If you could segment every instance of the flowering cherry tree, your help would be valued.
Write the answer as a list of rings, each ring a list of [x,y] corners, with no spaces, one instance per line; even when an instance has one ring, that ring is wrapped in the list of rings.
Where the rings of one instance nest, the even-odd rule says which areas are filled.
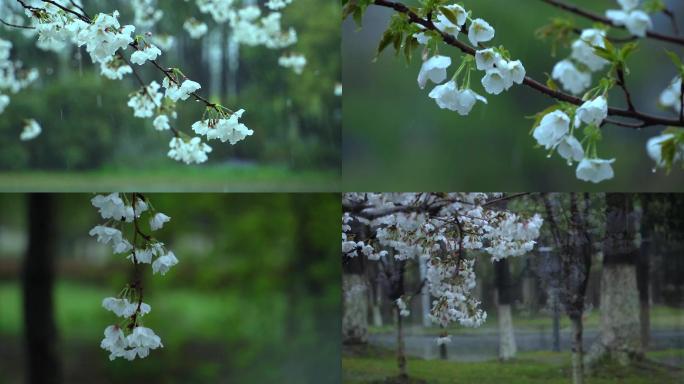
[[[627,80],[629,73],[627,62],[643,40],[655,40],[684,47],[684,37],[654,32],[651,14],[663,12],[672,19],[675,32],[678,28],[674,17],[661,0],[618,0],[615,9],[607,9],[604,15],[596,14],[560,0],[540,0],[545,3],[594,23],[591,27],[583,27],[570,20],[556,19],[538,31],[542,37],[570,43],[571,51],[551,69],[551,77],[544,83],[527,74],[523,63],[503,46],[495,46],[496,30],[487,21],[453,0],[419,0],[417,6],[409,6],[401,2],[385,0],[343,0],[344,7],[343,18],[351,16],[360,24],[366,9],[371,6],[389,8],[395,12],[379,44],[378,54],[390,46],[410,60],[417,49],[421,48],[423,61],[417,83],[422,90],[430,81],[437,85],[427,94],[441,107],[467,116],[478,103],[486,104],[487,100],[476,88],[473,76],[478,76],[485,94],[499,95],[515,85],[522,85],[552,98],[554,103],[537,114],[532,133],[538,145],[548,152],[550,158],[555,152],[569,164],[578,163],[575,176],[581,180],[596,183],[615,177],[612,166],[616,159],[599,155],[599,145],[602,139],[602,128],[608,124],[630,129],[667,126],[663,132],[647,141],[646,151],[655,163],[655,167],[670,170],[677,163],[684,164],[684,96],[682,81],[684,66],[679,56],[666,50],[674,65],[674,78],[661,95],[659,103],[668,115],[658,116],[644,112],[634,104]],[[626,108],[609,106],[609,93],[613,88],[623,93]],[[452,48],[448,53],[461,52],[461,56],[452,76],[448,73],[453,61],[452,56],[445,55],[445,47]]]
[[[487,315],[480,307],[480,302],[471,294],[476,285],[474,266],[477,254],[487,254],[492,261],[523,255],[532,250],[540,233],[543,221],[540,215],[527,217],[496,207],[498,203],[519,195],[507,196],[500,194],[468,193],[389,193],[385,194],[363,193],[347,193],[343,197],[342,234],[341,242],[343,259],[361,257],[383,264],[399,262],[403,271],[408,264],[424,259],[427,267],[425,285],[433,299],[429,318],[444,329],[453,323],[468,327],[478,327],[485,322]],[[405,293],[403,287],[398,287],[393,298],[399,321],[410,314],[409,304],[413,296]],[[370,234],[366,241],[357,241],[350,225],[355,222],[367,226]],[[402,355],[401,334],[399,334],[399,364],[401,375],[405,375],[405,359]],[[436,340],[439,345],[452,341],[446,332]]]
[[[21,29],[26,36],[37,37],[37,48],[47,51],[59,52],[70,46],[84,47],[94,64],[99,66],[101,75],[111,80],[121,80],[128,75],[132,75],[141,88],[129,96],[128,104],[135,117],[151,120],[155,131],[168,131],[171,135],[168,157],[187,164],[205,163],[212,149],[205,141],[217,140],[234,145],[252,135],[253,131],[240,121],[245,111],[238,108],[230,108],[218,102],[210,101],[199,93],[202,86],[185,75],[181,69],[163,65],[160,60],[163,53],[173,47],[175,40],[171,35],[151,32],[165,14],[158,7],[157,0],[137,0],[129,2],[134,16],[133,24],[121,24],[117,10],[89,15],[80,0],[0,0],[0,23],[6,27]],[[270,0],[262,6],[229,0],[194,0],[198,12],[209,15],[217,25],[229,25],[234,43],[252,46],[262,46],[270,49],[283,50],[297,43],[297,34],[294,29],[281,26],[282,11],[294,0]],[[17,93],[39,77],[39,70],[23,68],[21,62],[11,58],[12,43],[0,38],[0,114],[9,105],[10,99],[6,93]],[[204,113],[190,128],[192,132],[174,126],[173,120],[177,118],[176,105],[192,99],[205,105]],[[306,65],[306,57],[294,52],[284,52],[278,63],[300,75]],[[182,26],[192,39],[201,38],[211,27],[193,17],[189,17]],[[34,140],[43,130],[36,120],[27,119],[20,140]],[[159,71],[160,77],[149,82],[143,79],[136,67],[151,66]]]
[[[105,223],[94,227],[88,234],[97,237],[98,242],[111,245],[114,254],[122,254],[135,265],[135,280],[127,284],[116,297],[105,298],[102,303],[103,308],[123,319],[118,323],[111,325],[105,329],[101,347],[110,353],[110,360],[122,357],[128,360],[147,357],[150,351],[164,346],[159,338],[152,329],[143,326],[142,318],[151,312],[151,306],[143,301],[143,287],[141,277],[143,263],[151,266],[153,274],[165,275],[178,261],[173,252],[168,250],[163,243],[144,231],[143,222],[147,221],[150,230],[155,231],[162,228],[171,219],[167,215],[156,211],[149,200],[142,194],[136,193],[129,196],[114,193],[106,196],[98,195],[91,200],[93,206],[97,208]]]

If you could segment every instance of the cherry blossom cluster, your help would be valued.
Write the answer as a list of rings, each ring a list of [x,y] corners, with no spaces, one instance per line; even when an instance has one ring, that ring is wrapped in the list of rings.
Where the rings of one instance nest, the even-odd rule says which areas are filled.
[[[212,149],[198,137],[189,136],[171,126],[171,119],[177,118],[176,103],[193,97],[220,115],[219,124],[208,124],[203,133],[209,139],[216,138],[235,144],[254,133],[244,125],[236,121],[245,111],[233,114],[231,110],[217,103],[211,103],[197,94],[202,85],[189,79],[177,68],[164,69],[157,61],[162,54],[162,49],[169,49],[174,43],[170,36],[155,36],[150,33],[135,35],[136,25],[120,25],[118,11],[98,14],[91,19],[85,12],[80,1],[75,1],[62,5],[57,2],[31,0],[19,3],[23,9],[28,22],[16,13],[9,14],[11,20],[19,26],[28,26],[27,33],[37,34],[38,48],[60,52],[70,44],[80,47],[84,46],[94,64],[99,64],[101,75],[112,80],[122,80],[127,74],[135,74],[142,87],[130,96],[128,106],[132,108],[135,117],[152,120],[152,124],[157,131],[169,131],[174,135],[169,144],[171,149],[168,154],[172,159],[190,164],[206,162]],[[9,46],[3,40],[0,44],[0,92],[5,84],[12,85],[14,92],[37,77],[37,72],[29,72],[23,79],[15,75],[16,71],[9,61]],[[151,29],[163,16],[163,12],[157,9],[157,0],[137,0],[131,2],[137,28]],[[134,65],[142,66],[150,62],[163,73],[161,85],[155,80],[146,85],[135,71]],[[216,19],[222,10],[227,10],[232,2],[198,1],[202,6],[201,10],[210,10]],[[36,137],[40,132],[40,126],[32,120],[28,120],[20,139],[26,140]],[[0,93],[0,112],[10,100]],[[127,47],[133,51],[128,60],[123,52]]]
[[[129,197],[118,193],[107,195],[97,195],[91,201],[92,205],[97,208],[101,217],[107,221],[101,225],[97,225],[88,233],[92,236],[97,237],[97,241],[111,246],[114,254],[122,254],[133,263],[136,270],[136,279],[123,288],[117,297],[106,297],[102,303],[103,308],[114,313],[118,317],[122,318],[120,322],[109,326],[105,329],[101,347],[110,353],[109,358],[113,360],[120,357],[131,360],[148,356],[149,350],[163,347],[160,337],[156,335],[152,329],[143,326],[142,317],[150,313],[152,307],[143,301],[143,287],[139,276],[141,264],[150,264],[153,274],[164,275],[179,262],[173,252],[168,250],[163,243],[143,231],[143,222],[147,221],[150,230],[155,231],[161,229],[170,220],[169,216],[155,210],[147,198],[140,194],[133,194]],[[131,234],[126,238],[126,231]]]
[[[607,37],[607,30],[612,25],[600,25],[580,32],[580,37],[571,44],[572,51],[570,57],[562,60],[555,65],[552,72],[552,78],[560,82],[563,89],[574,95],[582,94],[583,104],[578,107],[562,102],[540,114],[542,120],[534,127],[533,136],[539,144],[550,153],[555,151],[571,165],[575,162],[579,162],[576,171],[576,177],[580,180],[597,183],[614,178],[612,166],[616,159],[603,159],[598,156],[597,146],[601,139],[601,127],[608,116],[608,91],[616,85],[621,85],[632,108],[631,101],[624,83],[625,70],[623,53],[612,45]],[[616,26],[623,26],[635,37],[645,37],[647,31],[653,27],[650,16],[640,8],[640,0],[617,0],[622,9],[606,11],[606,18]],[[659,167],[669,167],[662,158],[662,145],[678,138],[673,134],[665,134],[653,138],[647,142],[647,152]],[[663,107],[681,108],[681,84],[676,77],[670,86],[660,97]],[[592,88],[592,73],[601,71],[610,65],[610,72],[602,76],[596,87]],[[576,139],[575,130],[585,124],[583,141]],[[684,140],[680,139],[673,145],[681,156]],[[629,53],[635,46],[627,46],[621,50]]]
[[[292,28],[284,28],[281,23],[282,17],[281,11],[291,4],[294,0],[270,0],[265,3],[263,8],[255,4],[242,4],[234,0],[195,0],[196,5],[201,13],[210,15],[216,24],[228,24],[232,31],[230,38],[236,43],[251,46],[262,46],[272,49],[282,49],[294,45],[298,40],[296,30]],[[209,32],[208,24],[194,17],[190,17],[182,25],[192,39],[199,39]],[[300,75],[307,61],[302,54],[291,53],[293,54],[281,56],[279,63],[283,67],[292,68],[295,73]]]
[[[35,69],[24,69],[21,62],[12,60],[11,56],[12,42],[0,38],[0,114],[2,114],[10,103],[10,96],[4,93],[10,93],[15,94],[27,87],[38,78],[38,71]],[[41,132],[40,125],[34,120],[31,119],[26,121],[22,132],[20,135],[21,140],[30,140],[38,136]]]
[[[675,163],[684,163],[684,98],[681,79],[684,74],[684,64],[679,54],[666,50],[678,73],[659,97],[661,106],[678,114],[675,118],[651,114],[636,107],[626,81],[629,74],[627,59],[637,50],[640,39],[647,38],[681,46],[684,42],[678,34],[675,17],[663,1],[617,0],[618,9],[608,9],[603,15],[560,0],[548,0],[544,2],[561,10],[594,22],[590,28],[580,29],[573,20],[557,18],[537,32],[540,37],[552,37],[555,42],[570,43],[571,53],[555,64],[546,84],[528,76],[521,62],[513,59],[504,47],[488,47],[484,44],[494,39],[496,30],[484,19],[476,18],[461,4],[454,4],[449,0],[421,1],[418,7],[409,5],[399,0],[342,0],[344,18],[352,16],[358,23],[369,6],[383,7],[395,11],[379,45],[378,54],[390,45],[410,61],[415,47],[424,46],[422,54],[423,62],[418,78],[419,88],[424,88],[429,81],[439,84],[428,94],[441,107],[467,116],[478,102],[487,103],[487,99],[471,89],[471,71],[476,70],[485,72],[481,82],[486,93],[498,95],[518,83],[554,99],[557,103],[538,114],[532,133],[538,144],[552,155],[555,151],[570,164],[578,163],[575,174],[579,180],[596,183],[614,178],[613,164],[617,159],[598,155],[598,145],[602,139],[602,127],[607,124],[633,129],[656,126],[671,126],[646,142],[646,150],[656,164],[655,168],[664,168],[669,172]],[[672,19],[674,34],[654,32],[650,13],[663,12]],[[443,44],[467,54],[448,81],[448,71],[453,59],[438,52]],[[616,87],[623,93],[626,107],[609,107],[608,93]],[[629,37],[619,36],[623,29],[629,33]]]
[[[447,79],[447,70],[452,63],[451,57],[436,54],[423,63],[418,78],[418,84],[422,90],[429,80],[438,85],[429,94],[430,98],[434,99],[440,108],[454,111],[464,116],[469,114],[477,101],[487,104],[488,100],[471,89],[471,72],[476,69],[485,73],[480,82],[488,94],[498,95],[509,89],[515,84],[522,84],[526,74],[525,68],[519,60],[511,60],[509,52],[502,47],[494,48],[487,48],[482,44],[492,40],[495,35],[495,30],[486,20],[479,18],[472,19],[470,12],[457,3],[439,8],[439,12],[435,14],[434,27],[444,35],[458,39],[461,32],[467,30],[468,41],[477,49],[474,62],[471,56],[465,56],[462,62],[448,82],[440,84]],[[435,31],[421,31],[412,35],[420,45],[430,46],[432,39],[440,39],[444,36],[436,36]]]
[[[343,196],[342,237],[342,257],[366,257],[370,260],[379,260],[389,257],[405,261],[426,260],[427,268],[426,284],[433,299],[430,316],[432,321],[446,327],[453,322],[468,327],[479,327],[486,319],[486,313],[479,307],[480,302],[471,294],[476,285],[474,267],[477,254],[489,254],[492,261],[519,256],[531,251],[536,243],[543,221],[539,215],[524,217],[505,210],[490,208],[487,203],[502,196],[498,194],[464,193],[437,194],[433,193],[403,193],[371,194],[348,193]],[[355,220],[367,226],[372,234],[366,242],[356,241],[351,231],[351,223]],[[396,300],[395,304],[399,315],[409,316],[407,304],[411,298],[405,295]],[[445,335],[438,342],[447,342],[449,338]]]
[[[645,37],[648,30],[652,29],[653,27],[652,21],[649,15],[642,9],[640,7],[641,0],[616,0],[622,8],[619,10],[607,10],[605,14],[607,18],[611,20],[616,25],[623,26],[633,35],[639,37]]]
[[[576,177],[581,180],[597,183],[614,177],[614,172],[611,165],[616,159],[600,159],[597,154],[597,144],[601,136],[599,128],[607,116],[608,108],[606,95],[600,95],[583,103],[580,107],[564,104],[560,108],[548,113],[542,117],[538,125],[534,128],[533,135],[539,145],[545,148],[551,157],[551,152],[555,151],[571,165],[575,162],[579,162],[576,171]],[[575,136],[575,130],[580,128],[583,124],[587,125],[584,130],[585,136],[582,143]],[[583,143],[587,146],[587,150],[583,147]]]

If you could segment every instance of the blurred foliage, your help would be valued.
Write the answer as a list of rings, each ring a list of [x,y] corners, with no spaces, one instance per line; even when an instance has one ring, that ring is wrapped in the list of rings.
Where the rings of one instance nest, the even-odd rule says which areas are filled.
[[[220,194],[150,194],[149,198],[156,209],[171,216],[173,220],[155,235],[177,254],[180,263],[164,277],[152,276],[150,268],[144,270],[146,300],[154,310],[144,321],[162,337],[165,347],[142,361],[109,363],[106,353],[98,348],[103,330],[115,318],[100,307],[101,300],[118,292],[132,273],[132,265],[122,256],[111,255],[109,247],[99,245],[87,235],[90,228],[102,221],[89,201],[92,195],[59,195],[57,207],[59,220],[58,268],[55,294],[60,343],[67,382],[162,382],[166,383],[287,382],[315,383],[339,381],[340,309],[340,268],[337,262],[338,251],[340,199],[336,194],[266,194],[262,195]],[[0,200],[4,214],[0,219],[0,300],[3,304],[3,314],[0,319],[0,341],[4,349],[0,370],[0,382],[13,382],[23,375],[15,363],[22,360],[22,317],[18,265],[22,253],[9,253],[6,246],[9,236],[22,237],[25,224],[23,195],[5,195]],[[14,272],[1,269],[14,264]]]
[[[414,190],[490,190],[547,191],[677,191],[684,188],[684,175],[675,169],[668,177],[664,171],[653,172],[654,163],[645,152],[645,140],[660,133],[662,126],[637,131],[611,126],[603,130],[604,139],[600,146],[600,155],[610,158],[616,157],[614,180],[596,185],[576,180],[574,167],[568,167],[557,155],[547,160],[547,152],[539,148],[529,133],[534,121],[527,118],[551,105],[551,99],[526,87],[518,86],[499,96],[488,95],[489,105],[478,105],[467,118],[440,108],[427,95],[430,89],[421,91],[415,83],[422,60],[415,60],[409,65],[388,50],[374,60],[377,48],[393,11],[372,5],[367,10],[360,30],[350,16],[344,23],[342,40],[344,96],[343,178],[345,190],[378,190],[391,191]],[[463,1],[475,17],[482,17],[496,28],[495,45],[502,45],[523,62],[529,75],[543,82],[556,62],[570,55],[568,41],[538,40],[534,33],[548,23],[558,23],[559,16],[580,28],[591,28],[592,23],[539,1],[521,2],[510,10],[502,0]],[[677,72],[662,48],[667,48],[681,55],[682,48],[648,40],[640,42],[639,49],[627,62],[631,70],[627,82],[639,107],[651,113],[672,115],[656,107],[658,97]],[[617,6],[614,0],[572,0],[576,4],[598,13]],[[452,56],[451,75],[461,60],[461,53],[443,45],[439,54]],[[656,28],[669,33],[671,27],[668,18],[660,14],[653,16]],[[684,15],[683,3],[668,0],[669,6],[680,20]],[[616,91],[610,95],[611,105],[624,106],[624,96]],[[473,79],[474,90],[484,95],[478,77]],[[552,56],[552,46],[556,44],[556,57]],[[404,1],[415,6],[418,1]]]
[[[208,15],[200,14],[193,2],[159,0],[159,7],[166,15],[156,27],[158,33],[174,35],[177,45],[160,58],[163,65],[181,68],[186,75],[203,85],[201,93],[230,107],[246,109],[245,122],[256,134],[235,146],[215,141],[210,143],[214,150],[209,163],[220,164],[229,161],[268,163],[297,170],[314,169],[339,169],[340,148],[341,98],[333,94],[334,84],[340,81],[339,24],[339,8],[334,0],[297,0],[283,12],[283,28],[295,27],[300,41],[286,50],[271,50],[264,47],[240,47],[238,69],[234,79],[228,73],[228,52],[225,56],[219,82],[210,81],[210,51],[228,45],[227,26],[217,25]],[[0,170],[90,170],[104,167],[143,168],[174,164],[166,155],[170,134],[153,130],[150,120],[135,119],[127,106],[128,94],[137,90],[139,86],[130,75],[123,81],[111,81],[99,76],[99,66],[94,68],[85,50],[68,51],[58,54],[37,50],[34,39],[27,39],[18,31],[2,27],[0,35],[15,44],[11,56],[24,62],[25,66],[38,68],[42,75],[37,84],[11,97],[11,102],[0,120]],[[91,14],[120,10],[122,23],[132,22],[132,12],[126,1],[89,1],[85,8]],[[191,134],[190,126],[201,117],[203,110],[199,104],[190,101],[179,104],[179,117],[174,125]],[[301,76],[277,64],[280,55],[291,51],[304,54],[309,62]],[[204,20],[210,26],[210,33],[200,40],[190,39],[181,24],[191,16]],[[18,140],[25,118],[36,118],[43,127],[43,134],[27,144]],[[137,67],[146,82],[160,81],[160,73],[153,68]],[[208,42],[213,30],[223,37],[217,42]],[[310,17],[312,8],[316,8],[316,17]]]

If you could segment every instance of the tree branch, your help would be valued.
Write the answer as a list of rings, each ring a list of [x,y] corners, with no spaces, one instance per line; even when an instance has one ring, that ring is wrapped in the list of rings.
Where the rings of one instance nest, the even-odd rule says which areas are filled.
[[[0,23],[6,26],[11,27],[25,29],[35,29],[35,27],[18,25],[10,23],[7,22],[2,19],[0,19]]]
[[[610,19],[583,9],[577,6],[569,4],[559,0],[540,0],[543,2],[577,15],[593,21],[598,22],[617,28],[625,29],[625,26],[616,25]],[[677,36],[672,36],[651,31],[647,31],[646,36],[651,39],[663,41],[684,46],[684,38]]]
[[[475,48],[459,40],[451,35],[444,33],[435,27],[432,21],[424,19],[419,16],[403,3],[385,0],[374,0],[374,5],[390,8],[398,12],[403,13],[408,17],[410,22],[420,25],[429,30],[437,32],[446,44],[454,46],[466,54],[474,56],[476,52]],[[656,116],[634,110],[615,108],[611,106],[608,110],[609,115],[639,120],[639,123],[628,123],[612,120],[609,123],[628,128],[635,129],[658,125],[675,126],[684,126],[684,121]],[[562,101],[579,106],[585,102],[581,98],[556,90],[550,88],[527,75],[523,82],[523,84],[539,92],[557,100]]]

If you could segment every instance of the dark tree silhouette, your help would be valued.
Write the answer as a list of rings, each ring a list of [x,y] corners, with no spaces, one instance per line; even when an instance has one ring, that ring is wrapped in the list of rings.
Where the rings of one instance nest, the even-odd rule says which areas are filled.
[[[28,199],[28,245],[23,267],[23,295],[24,317],[26,344],[26,375],[27,383],[36,384],[52,384],[61,382],[61,371],[56,342],[57,334],[55,326],[53,296],[55,235],[55,212],[54,197],[46,194],[29,194]]]

